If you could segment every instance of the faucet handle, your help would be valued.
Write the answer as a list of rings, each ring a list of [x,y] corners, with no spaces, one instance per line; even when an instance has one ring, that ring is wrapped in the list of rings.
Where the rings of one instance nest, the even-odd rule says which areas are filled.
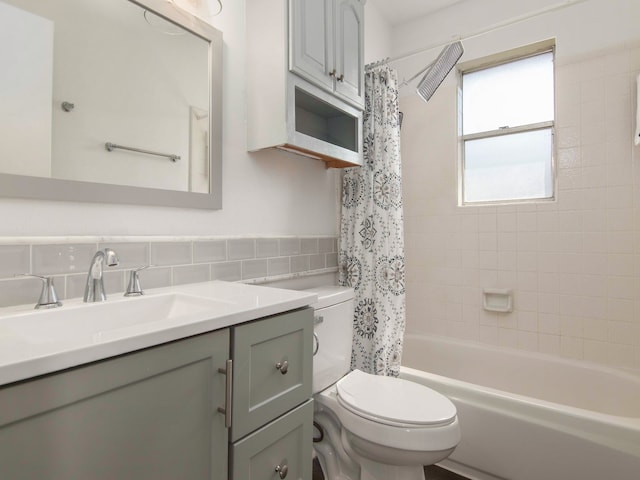
[[[127,289],[124,295],[125,297],[136,296],[140,296],[144,294],[140,284],[140,281],[138,272],[146,269],[154,265],[147,265],[130,270],[129,275],[129,280],[128,284]]]
[[[62,306],[62,302],[59,300],[55,289],[53,277],[44,276],[24,273],[15,275],[20,276],[39,278],[43,283],[40,297],[34,308],[36,309],[45,308],[45,309],[54,308]]]

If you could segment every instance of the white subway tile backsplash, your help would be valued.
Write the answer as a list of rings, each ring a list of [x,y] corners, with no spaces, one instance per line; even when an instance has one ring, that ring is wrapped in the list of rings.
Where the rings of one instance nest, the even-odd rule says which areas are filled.
[[[150,261],[152,265],[160,266],[173,265],[188,264],[192,263],[192,246],[191,242],[162,242],[160,243],[151,243],[150,248]]]
[[[27,273],[31,273],[31,251],[29,245],[0,245],[0,278],[11,278],[18,274]]]
[[[210,265],[206,264],[196,264],[192,265],[185,265],[173,267],[173,284],[176,285],[194,283],[209,281],[210,279]]]
[[[257,259],[253,260],[246,260],[242,262],[242,280],[250,279],[267,277],[268,273],[268,263],[267,259]]]
[[[310,257],[307,255],[302,255],[298,256],[291,256],[291,272],[296,273],[308,271],[310,268]]]
[[[47,275],[63,273],[72,273],[87,272],[91,260],[97,249],[97,244],[55,244],[51,245],[32,245],[32,273],[43,275]]]
[[[317,238],[302,238],[300,242],[301,244],[301,254],[315,254],[319,253],[319,246]]]
[[[104,274],[106,291],[110,295],[124,293],[129,270],[149,264],[153,266],[140,272],[140,279],[143,290],[181,284],[213,280],[239,281],[245,279],[266,278],[272,276],[310,274],[338,268],[337,237],[289,237],[280,239],[267,237],[245,238],[211,238],[195,237],[191,240],[168,241],[166,237],[150,237],[145,242],[134,236],[130,242],[126,237],[114,237],[113,241],[98,237],[94,242],[74,242],[72,238],[61,238],[47,243],[21,243],[0,245],[0,307],[36,302],[41,288],[41,281],[37,279],[13,278],[13,274],[31,271],[38,274],[55,275],[57,291],[60,298],[75,298],[83,295],[90,260],[97,250],[107,247],[113,248],[120,257],[119,266],[105,268]],[[307,255],[299,255],[303,244],[305,251],[314,252]],[[297,252],[293,257],[286,252]]]
[[[280,238],[280,256],[289,256],[298,255],[301,253],[300,238]]]
[[[193,258],[194,263],[202,263],[219,262],[227,260],[226,252],[227,248],[226,240],[208,240],[206,241],[197,241],[193,243]]]
[[[269,239],[256,239],[256,257],[259,258],[277,257],[279,254],[279,243],[277,239],[267,238]]]
[[[211,280],[237,281],[242,279],[241,265],[241,261],[236,261],[232,262],[224,262],[213,264],[211,266]]]
[[[150,255],[150,244],[147,242],[135,243],[115,242],[98,243],[98,249],[110,248],[114,250],[118,256],[119,260],[119,264],[115,267],[119,269],[132,268],[138,268],[144,266],[149,265]]]
[[[337,267],[338,265],[338,254],[336,253],[329,253],[331,254],[326,254],[326,267],[329,268]]]
[[[269,276],[275,276],[282,275],[290,273],[290,261],[289,257],[280,257],[268,259],[268,268],[267,266]]]
[[[310,270],[315,270],[324,269],[326,266],[326,255],[322,254],[317,254],[315,255],[311,255],[310,258]]]
[[[172,269],[169,267],[160,267],[154,268],[145,269],[139,272],[139,278],[142,290],[156,288],[167,287],[172,285]],[[128,283],[128,275],[126,280]]]
[[[227,252],[229,260],[235,260],[252,259],[256,257],[256,239],[231,239],[227,241]]]
[[[0,280],[0,305],[10,305],[31,304],[35,306],[40,296],[42,288],[42,280],[35,278],[19,278],[15,279]],[[54,278],[54,284],[59,298],[63,299],[65,290],[64,277],[60,278]]]
[[[125,288],[124,281],[124,275],[123,271],[113,270],[107,270],[106,267],[103,273],[103,281],[106,295],[109,297],[120,294],[121,295]],[[87,277],[86,272],[85,274],[71,275],[66,276],[66,291],[65,296],[60,298],[72,298],[83,297],[85,289]]]

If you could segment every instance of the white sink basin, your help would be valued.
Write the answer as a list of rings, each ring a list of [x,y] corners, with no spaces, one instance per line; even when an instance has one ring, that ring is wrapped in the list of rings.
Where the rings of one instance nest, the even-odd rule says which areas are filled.
[[[94,344],[141,333],[147,329],[152,323],[154,327],[169,327],[177,322],[207,320],[229,311],[233,303],[178,293],[163,294],[121,299],[99,303],[75,304],[51,310],[39,310],[0,318],[0,347],[9,340],[23,344],[33,344],[68,342],[81,339]]]
[[[141,297],[126,298],[114,296],[105,302],[85,304],[78,299],[67,301],[62,307],[49,310],[33,310],[31,306],[22,306],[0,310],[0,385],[41,375],[177,340],[309,305],[317,300],[316,296],[306,292],[298,292],[233,283],[215,281],[160,289]]]

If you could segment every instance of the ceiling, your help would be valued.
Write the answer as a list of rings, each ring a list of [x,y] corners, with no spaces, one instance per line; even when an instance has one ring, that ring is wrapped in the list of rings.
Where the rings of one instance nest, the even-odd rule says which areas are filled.
[[[380,12],[387,21],[393,26],[395,26],[423,16],[428,15],[436,11],[453,5],[463,0],[369,0]]]

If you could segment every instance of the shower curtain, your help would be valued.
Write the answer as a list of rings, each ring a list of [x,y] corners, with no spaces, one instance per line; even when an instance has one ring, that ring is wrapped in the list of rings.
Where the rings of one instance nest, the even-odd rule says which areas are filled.
[[[405,323],[405,285],[404,246],[401,178],[399,114],[398,107],[398,85],[396,71],[384,65],[365,69],[364,148],[364,166],[344,170],[339,259],[340,269],[340,284],[353,287],[355,291],[355,312],[353,322],[354,334],[351,367],[379,375],[398,376]]]

